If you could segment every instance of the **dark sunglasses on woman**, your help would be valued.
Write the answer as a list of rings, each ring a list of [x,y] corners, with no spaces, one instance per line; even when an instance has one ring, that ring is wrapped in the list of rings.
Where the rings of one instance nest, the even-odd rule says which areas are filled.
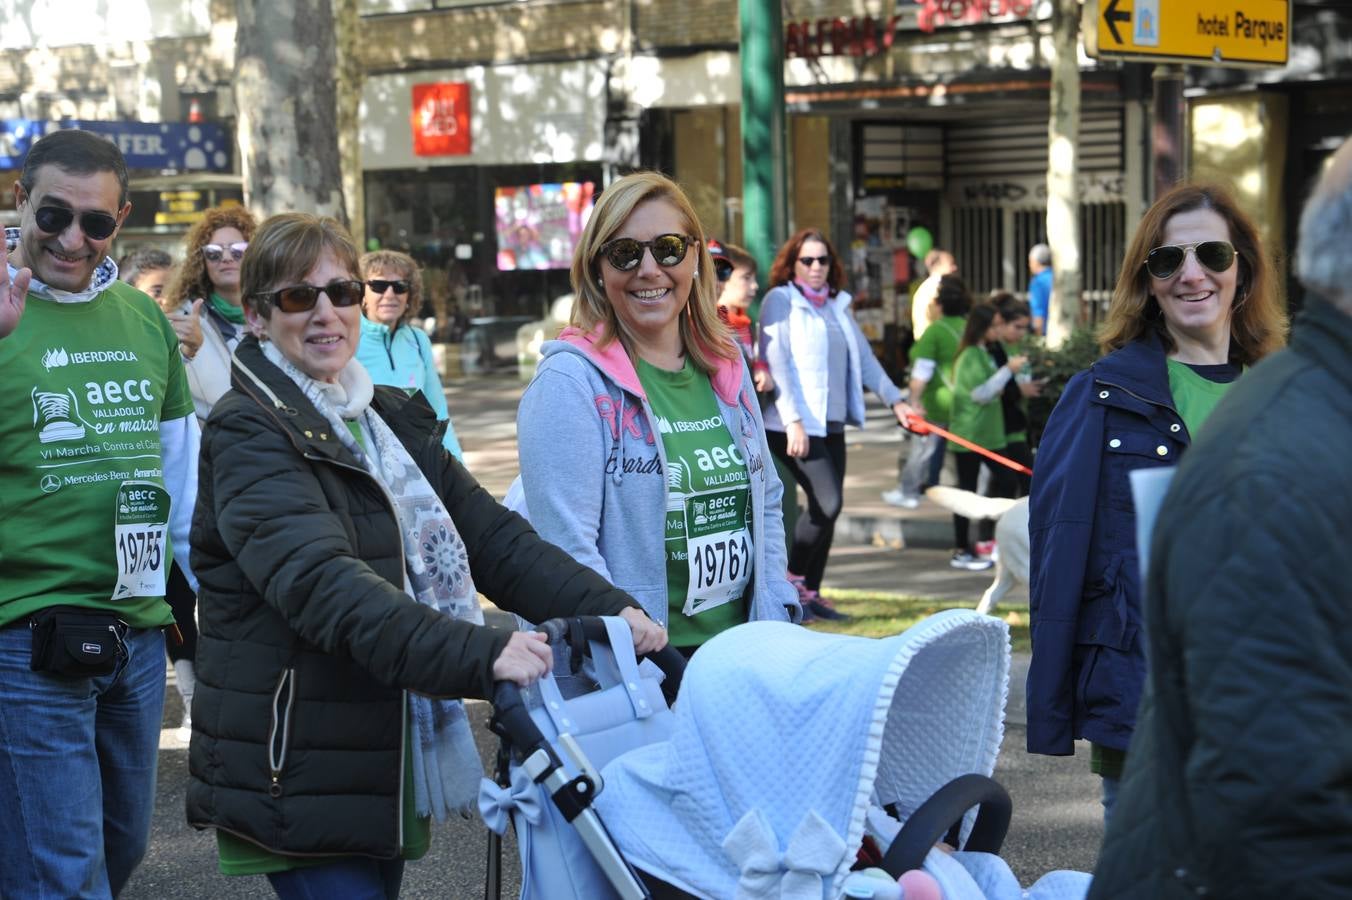
[[[361,304],[365,288],[363,282],[355,280],[335,280],[324,286],[305,284],[290,286],[269,292],[259,293],[257,297],[272,303],[281,311],[287,313],[297,313],[311,310],[316,306],[320,293],[326,294],[334,307],[346,307]]]
[[[683,261],[687,254],[691,239],[684,235],[674,234],[662,234],[648,241],[640,241],[630,238],[620,238],[608,242],[601,247],[600,252],[615,269],[624,272],[633,271],[640,263],[645,249],[651,249],[654,260],[659,266],[666,268],[672,267]]]
[[[798,258],[798,262],[806,268],[811,268],[814,264],[818,264],[824,267],[829,267],[832,259],[830,255],[824,255],[820,256],[803,256]]]
[[[59,234],[65,231],[76,217],[76,212],[70,208],[51,206],[38,207],[34,214],[35,223],[40,230],[49,234]],[[111,236],[117,228],[117,221],[115,217],[104,212],[86,211],[78,214],[81,230],[88,237],[94,240],[104,240]]]
[[[228,251],[233,260],[237,262],[241,260],[248,246],[248,242],[236,242],[224,247],[214,243],[203,245],[202,250],[203,255],[207,261],[215,263],[220,262],[224,255]]]
[[[365,283],[375,294],[382,295],[388,290],[392,289],[396,295],[403,295],[408,293],[409,285],[407,281],[401,280],[393,280],[371,279]]]
[[[1149,274],[1158,279],[1166,279],[1174,275],[1184,263],[1188,251],[1192,251],[1201,265],[1213,273],[1222,273],[1229,270],[1234,263],[1236,255],[1234,246],[1226,241],[1215,240],[1183,245],[1165,245],[1151,250],[1147,255],[1144,265]]]

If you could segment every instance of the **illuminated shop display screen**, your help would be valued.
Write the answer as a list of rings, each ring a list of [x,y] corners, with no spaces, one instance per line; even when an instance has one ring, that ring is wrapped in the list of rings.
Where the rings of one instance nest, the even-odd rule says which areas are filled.
[[[595,185],[592,181],[536,184],[514,187],[498,187],[495,191],[495,224],[497,240],[497,268],[502,271],[564,269],[570,268],[574,247],[593,208]]]

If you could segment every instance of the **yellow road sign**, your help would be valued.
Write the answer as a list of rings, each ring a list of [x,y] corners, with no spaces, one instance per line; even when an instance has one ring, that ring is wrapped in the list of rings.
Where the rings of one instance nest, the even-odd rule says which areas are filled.
[[[1291,0],[1095,0],[1085,3],[1084,32],[1088,54],[1101,58],[1119,58],[1232,66],[1281,66],[1287,63],[1291,28]]]

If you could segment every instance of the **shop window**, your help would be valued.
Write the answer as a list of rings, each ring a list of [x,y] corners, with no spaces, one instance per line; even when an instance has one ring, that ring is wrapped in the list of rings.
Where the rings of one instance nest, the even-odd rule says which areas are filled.
[[[599,163],[501,166],[448,166],[425,170],[367,171],[365,178],[365,249],[388,248],[410,253],[423,267],[425,304],[423,314],[437,318],[436,339],[449,340],[461,332],[467,320],[519,317],[536,320],[551,301],[570,291],[568,271],[562,268],[505,272],[498,267],[498,240],[494,205],[496,189],[557,182],[593,182],[598,188],[603,181]]]
[[[1026,263],[1029,250],[1036,244],[1046,242],[1046,209],[1042,207],[1015,209],[985,206],[954,207],[952,214],[953,249],[964,279],[975,297],[979,297],[995,290],[1009,290],[1025,296],[1030,278]],[[1084,307],[1081,312],[1087,324],[1096,324],[1105,313],[1125,251],[1126,237],[1126,208],[1121,200],[1081,204],[1081,272]]]

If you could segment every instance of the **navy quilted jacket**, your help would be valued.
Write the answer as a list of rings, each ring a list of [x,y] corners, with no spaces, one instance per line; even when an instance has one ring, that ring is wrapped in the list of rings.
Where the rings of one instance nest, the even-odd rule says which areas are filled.
[[[1090,897],[1180,897],[1330,898],[1352,896],[1352,608],[1347,545],[1352,526],[1352,318],[1317,300],[1298,323],[1291,347],[1256,365],[1223,399],[1174,479],[1154,531],[1145,609],[1151,669],[1140,719]]]
[[[1188,431],[1172,402],[1163,346],[1154,335],[1111,353],[1071,379],[1049,419],[1039,450],[1030,496],[1030,605],[1032,657],[1027,683],[1027,740],[1030,753],[1072,755],[1075,739],[1082,738],[1124,751],[1129,744],[1145,674],[1134,509],[1128,475],[1134,469],[1175,464],[1190,442]]]

